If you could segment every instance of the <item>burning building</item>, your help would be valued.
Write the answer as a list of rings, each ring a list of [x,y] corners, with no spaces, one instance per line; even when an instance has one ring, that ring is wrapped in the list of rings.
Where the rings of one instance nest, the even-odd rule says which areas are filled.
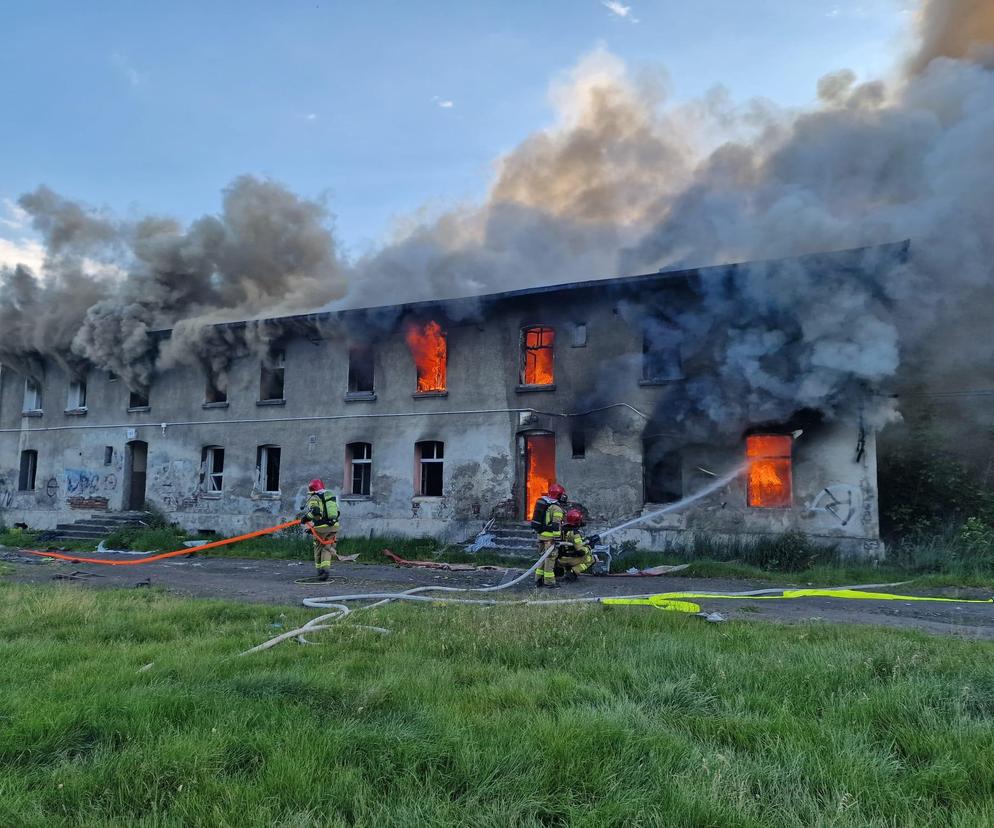
[[[161,368],[147,387],[132,388],[106,370],[48,360],[40,373],[5,367],[0,376],[0,520],[48,529],[95,511],[155,507],[190,531],[241,532],[277,523],[299,510],[308,479],[319,477],[341,494],[344,534],[430,535],[454,541],[471,536],[489,520],[525,521],[536,498],[557,480],[600,526],[631,517],[700,491],[718,476],[742,469],[730,484],[681,511],[649,519],[618,536],[657,550],[700,534],[757,537],[795,529],[853,554],[872,555],[879,549],[874,432],[876,389],[859,377],[847,379],[844,353],[829,353],[820,339],[810,362],[832,372],[833,384],[792,356],[808,335],[769,309],[773,334],[734,328],[734,314],[711,314],[726,284],[776,280],[792,267],[839,285],[864,283],[867,268],[890,266],[908,254],[906,243],[777,262],[732,265],[545,286],[465,298],[331,311],[250,323],[215,324],[211,337],[233,344],[226,360]],[[247,347],[247,329],[265,329],[264,346]],[[747,352],[746,368],[732,370],[727,354]],[[170,331],[153,335],[150,348],[167,349]]]

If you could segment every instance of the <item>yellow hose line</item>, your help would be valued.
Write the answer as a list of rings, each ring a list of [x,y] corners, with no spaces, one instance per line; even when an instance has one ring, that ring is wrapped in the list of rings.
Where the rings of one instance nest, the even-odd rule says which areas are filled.
[[[704,593],[682,592],[663,593],[644,598],[602,598],[601,602],[606,605],[647,605],[670,611],[695,613],[700,611],[700,606],[686,599],[700,600],[721,599],[756,600],[771,600],[816,597],[850,599],[920,601],[962,603],[994,603],[994,599],[966,599],[923,596],[913,596],[848,589],[795,589],[783,591],[781,595],[732,595],[717,593]]]

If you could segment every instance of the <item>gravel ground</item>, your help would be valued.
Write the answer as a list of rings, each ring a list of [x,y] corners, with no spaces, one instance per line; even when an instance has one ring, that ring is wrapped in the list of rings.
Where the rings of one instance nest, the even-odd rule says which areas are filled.
[[[364,592],[398,592],[417,586],[479,587],[510,580],[523,570],[452,572],[356,563],[336,563],[330,580],[323,584],[296,584],[295,580],[313,577],[312,563],[300,561],[199,557],[173,559],[137,566],[102,566],[40,559],[0,547],[0,559],[13,567],[6,580],[24,583],[61,583],[74,588],[139,588],[153,586],[183,597],[216,598],[285,605],[298,603],[305,597]],[[696,601],[706,612],[718,611],[727,619],[792,623],[805,621],[868,624],[994,640],[994,604],[939,603],[886,600],[841,600],[822,597],[784,600],[704,599]],[[741,580],[670,577],[583,577],[552,594],[557,598],[599,596],[616,596],[677,591],[734,592],[771,588],[775,584]],[[929,594],[950,597],[989,598],[990,594],[968,589],[922,591],[911,586],[876,589],[910,595]],[[547,596],[526,582],[499,595],[509,597]],[[108,553],[107,559],[134,560],[134,556]],[[794,587],[808,585],[785,581],[775,586]]]

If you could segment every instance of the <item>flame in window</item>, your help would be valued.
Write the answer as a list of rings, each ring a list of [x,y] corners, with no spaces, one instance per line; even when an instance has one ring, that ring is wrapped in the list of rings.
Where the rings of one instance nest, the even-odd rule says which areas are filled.
[[[555,333],[552,328],[540,327],[525,329],[523,385],[550,385],[554,383],[553,357],[553,350]]]
[[[429,321],[423,326],[409,324],[406,330],[405,336],[417,369],[417,393],[446,391],[446,378],[447,346],[445,333],[437,322]]]
[[[748,466],[747,502],[750,507],[771,508],[790,508],[792,499],[791,459],[792,437],[784,435],[752,435],[747,438],[746,447]]]

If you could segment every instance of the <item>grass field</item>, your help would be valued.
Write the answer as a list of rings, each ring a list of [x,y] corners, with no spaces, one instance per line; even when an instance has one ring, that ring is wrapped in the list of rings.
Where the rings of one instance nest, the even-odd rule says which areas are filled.
[[[864,628],[731,623],[717,626],[651,609],[387,607],[368,616],[394,631],[387,637],[344,627],[317,635],[317,646],[290,644],[245,658],[235,654],[308,616],[303,610],[174,599],[153,591],[114,592],[0,584],[0,825],[357,825],[980,826],[994,823],[994,645]]]

